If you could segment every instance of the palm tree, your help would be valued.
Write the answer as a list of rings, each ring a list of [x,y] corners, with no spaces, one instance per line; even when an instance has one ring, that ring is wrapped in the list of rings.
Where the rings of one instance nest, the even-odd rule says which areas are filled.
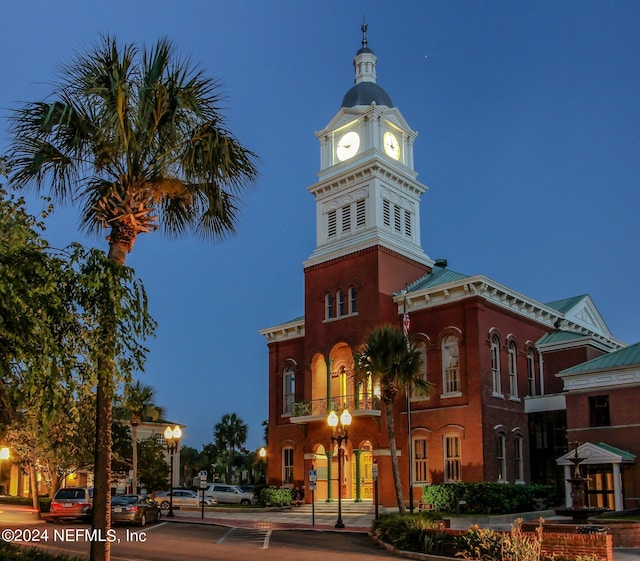
[[[130,421],[131,425],[132,449],[132,477],[133,493],[137,492],[138,442],[137,433],[137,429],[140,423],[144,421],[156,421],[162,418],[165,414],[165,410],[154,403],[154,391],[152,387],[144,385],[139,381],[125,385],[123,400],[117,405],[114,414],[118,419]]]
[[[354,352],[354,378],[357,384],[366,383],[370,377],[373,384],[379,386],[381,399],[384,405],[392,463],[392,469],[398,506],[400,513],[405,513],[397,454],[393,408],[396,396],[402,391],[413,391],[417,394],[428,394],[431,385],[420,377],[421,359],[419,350],[408,344],[403,332],[394,325],[386,325],[372,329],[361,352]]]
[[[236,453],[236,449],[240,449],[246,441],[248,431],[248,427],[244,421],[234,413],[229,414],[224,414],[220,422],[216,423],[214,427],[214,441],[219,451],[227,451],[226,459],[227,469],[227,482],[230,482],[231,476],[231,471]]]
[[[108,229],[109,258],[122,266],[139,234],[161,228],[166,234],[179,235],[190,230],[203,239],[218,240],[235,231],[240,194],[257,178],[256,156],[248,150],[226,129],[221,112],[220,84],[208,78],[186,58],[180,58],[170,40],[161,39],[151,48],[127,44],[120,46],[114,38],[104,35],[93,49],[78,55],[60,70],[58,83],[46,101],[28,103],[12,114],[12,138],[9,152],[12,172],[9,183],[16,188],[33,188],[37,193],[46,189],[54,200],[75,203],[81,208],[81,228],[92,234]],[[104,532],[110,527],[110,498],[111,422],[115,367],[107,356],[98,365],[93,527]],[[92,542],[91,559],[95,561],[110,559],[109,542]]]

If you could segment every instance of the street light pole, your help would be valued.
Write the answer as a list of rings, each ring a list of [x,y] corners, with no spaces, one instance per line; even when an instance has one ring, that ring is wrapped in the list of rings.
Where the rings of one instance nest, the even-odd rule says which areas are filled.
[[[327,417],[327,422],[332,430],[332,434],[331,438],[332,446],[337,442],[338,450],[338,518],[334,528],[344,528],[345,526],[342,520],[341,501],[342,503],[342,469],[343,453],[342,444],[348,442],[348,433],[347,428],[351,423],[352,418],[347,409],[344,409],[340,417],[332,410]]]
[[[265,476],[265,460],[267,453],[266,449],[263,447],[261,447],[258,453],[261,460],[260,462],[261,464],[261,483],[266,483]]]
[[[175,427],[167,426],[164,432],[164,437],[167,444],[167,448],[170,453],[170,484],[169,501],[170,505],[167,517],[175,517],[173,509],[173,491],[174,469],[174,455],[179,446],[179,441],[181,437],[181,429],[177,424]]]

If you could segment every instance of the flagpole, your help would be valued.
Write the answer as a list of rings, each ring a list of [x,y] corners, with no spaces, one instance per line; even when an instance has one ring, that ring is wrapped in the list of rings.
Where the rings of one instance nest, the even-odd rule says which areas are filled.
[[[413,454],[412,447],[412,434],[411,411],[411,387],[409,383],[406,390],[407,406],[408,440],[408,470],[409,480],[408,484],[409,494],[409,507],[410,513],[414,513],[414,508],[413,487],[412,482],[413,476],[412,471],[412,458]],[[403,291],[404,298],[403,301],[403,330],[408,350],[410,350],[409,332],[410,322],[407,306],[406,287]]]

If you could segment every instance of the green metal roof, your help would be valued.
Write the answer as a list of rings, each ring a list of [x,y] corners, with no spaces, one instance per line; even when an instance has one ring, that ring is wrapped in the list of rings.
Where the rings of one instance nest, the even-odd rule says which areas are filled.
[[[412,292],[426,289],[469,278],[469,275],[458,273],[449,269],[438,267],[434,267],[432,271],[414,282],[407,287],[407,292]]]
[[[554,309],[564,314],[571,310],[573,308],[585,298],[589,295],[587,294],[583,294],[577,296],[561,299],[546,303],[545,305]]]
[[[599,442],[597,446],[609,452],[620,456],[624,462],[625,461],[631,462],[635,461],[636,457],[635,455],[629,452],[610,445],[605,443]]]
[[[544,345],[556,344],[574,340],[581,339],[589,338],[589,335],[572,331],[553,331],[543,335],[537,342],[536,344],[541,346]]]
[[[624,348],[604,355],[564,370],[559,374],[568,374],[583,373],[614,369],[626,366],[640,365],[640,343],[635,344]]]

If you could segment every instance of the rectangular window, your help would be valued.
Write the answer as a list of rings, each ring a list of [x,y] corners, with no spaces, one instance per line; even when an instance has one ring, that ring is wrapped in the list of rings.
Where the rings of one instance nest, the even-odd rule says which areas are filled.
[[[333,210],[328,213],[328,236],[331,237],[336,235],[337,231],[337,221],[336,212],[337,211]]]
[[[445,481],[446,483],[450,482],[461,481],[461,464],[460,441],[459,437],[455,436],[446,436],[444,442],[445,451],[444,460],[444,469]]]
[[[325,297],[326,309],[325,317],[326,319],[330,319],[334,317],[334,307],[333,296],[331,293],[327,293]]]
[[[365,200],[361,199],[356,202],[356,227],[359,228],[365,227],[366,223],[366,213]]]
[[[501,394],[500,362],[500,344],[498,339],[494,336],[491,341],[491,358],[492,380],[492,390],[494,394]]]
[[[457,338],[451,336],[446,338],[443,344],[443,356],[444,378],[444,389],[445,393],[456,393],[460,391],[459,351]]]
[[[283,459],[282,484],[293,484],[294,480],[294,463],[293,448],[283,448]]]
[[[428,483],[429,479],[428,477],[429,473],[428,458],[428,441],[424,438],[414,438],[414,452],[413,456],[414,466],[414,482],[421,483]]]
[[[347,314],[346,309],[346,305],[344,292],[340,289],[337,294],[337,296],[338,316],[343,316]]]
[[[390,209],[390,202],[387,200],[383,200],[383,222],[385,226],[389,227],[391,226]]]
[[[351,231],[351,206],[346,206],[342,208],[342,231],[343,233]]]
[[[589,397],[590,427],[610,426],[610,417],[609,400],[608,395],[601,395],[597,396],[593,396]]]

